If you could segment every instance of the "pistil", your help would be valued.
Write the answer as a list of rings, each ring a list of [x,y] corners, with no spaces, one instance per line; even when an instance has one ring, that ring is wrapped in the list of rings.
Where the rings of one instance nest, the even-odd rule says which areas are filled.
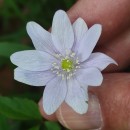
[[[61,66],[63,70],[69,72],[74,68],[74,64],[72,60],[68,59],[63,59],[61,62]]]

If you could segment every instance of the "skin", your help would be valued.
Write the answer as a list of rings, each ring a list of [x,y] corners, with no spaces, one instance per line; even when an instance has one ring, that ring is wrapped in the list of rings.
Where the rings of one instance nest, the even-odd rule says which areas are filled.
[[[104,80],[101,86],[96,88],[90,87],[88,92],[96,95],[100,103],[101,110],[103,121],[103,125],[102,130],[130,130],[130,93],[129,95],[130,89],[130,73],[119,72],[127,68],[130,62],[130,16],[130,0],[78,0],[68,12],[67,12],[70,18],[72,23],[79,17],[82,17],[86,22],[89,28],[96,23],[102,24],[103,28],[102,35],[94,51],[102,52],[108,55],[117,61],[118,65],[119,66],[111,65],[105,69],[104,74]],[[90,117],[83,115],[83,118],[76,113],[68,106],[64,102],[57,112],[50,116],[46,115],[42,107],[42,98],[39,102],[39,107],[40,111],[44,118],[51,120],[57,120],[62,123],[65,127],[69,127],[69,129],[76,130],[87,130],[89,123],[88,121]],[[71,119],[68,117],[73,117],[73,121],[68,119]],[[93,124],[90,128],[94,128]],[[85,125],[82,125],[84,121]],[[89,110],[87,114],[85,115],[89,114]]]

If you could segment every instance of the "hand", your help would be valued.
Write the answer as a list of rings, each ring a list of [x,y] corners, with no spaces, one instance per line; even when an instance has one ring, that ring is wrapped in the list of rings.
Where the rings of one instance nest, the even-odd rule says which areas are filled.
[[[65,104],[64,103],[54,115],[48,116],[43,112],[42,101],[39,101],[40,111],[43,116],[49,120],[59,120],[62,124],[70,129],[76,130],[80,130],[95,129],[100,127],[104,130],[129,130],[130,128],[129,121],[130,123],[130,93],[129,95],[130,89],[130,82],[129,80],[130,74],[116,73],[114,74],[104,74],[104,81],[101,87],[94,88],[90,87],[89,92],[91,93],[89,103],[89,108],[88,112],[84,115],[79,115],[73,111],[70,107]],[[130,1],[128,0],[110,0],[106,1],[100,0],[80,0],[67,12],[72,22],[73,23],[78,17],[82,17],[85,20],[89,27],[96,23],[99,23],[103,25],[103,30],[101,38],[95,50],[96,51],[102,52],[108,55],[117,61],[119,65],[118,67],[112,66],[108,67],[105,72],[114,72],[121,71],[129,65],[130,59],[130,16],[130,7],[129,9]],[[101,107],[100,109],[98,104],[98,100]],[[102,116],[102,122],[101,120],[100,113]]]

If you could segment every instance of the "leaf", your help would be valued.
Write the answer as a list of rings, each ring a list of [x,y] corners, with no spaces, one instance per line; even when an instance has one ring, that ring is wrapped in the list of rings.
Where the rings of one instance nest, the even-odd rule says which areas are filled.
[[[39,112],[37,104],[33,101],[28,99],[15,98],[11,98],[5,97],[0,96],[0,113],[8,117],[8,118],[20,120],[41,120],[42,118]]]
[[[19,129],[20,127],[20,122],[9,119],[5,116],[1,114],[0,115],[0,130],[21,130]]]
[[[21,12],[20,9],[15,1],[10,0],[6,0],[6,4],[7,2],[8,6],[10,6],[10,7],[13,11],[16,15],[17,13],[17,16],[21,16]]]
[[[40,129],[40,125],[33,127],[27,130],[39,130]]]
[[[56,122],[46,121],[44,124],[46,128],[46,130],[61,130],[61,129],[60,125]]]
[[[8,123],[8,119],[6,117],[2,115],[0,115],[0,130],[10,130],[10,127]]]
[[[0,56],[3,56],[9,58],[11,54],[12,54],[17,51],[25,50],[29,50],[32,49],[32,48],[26,45],[14,43],[9,43],[3,42],[1,43],[0,44]]]

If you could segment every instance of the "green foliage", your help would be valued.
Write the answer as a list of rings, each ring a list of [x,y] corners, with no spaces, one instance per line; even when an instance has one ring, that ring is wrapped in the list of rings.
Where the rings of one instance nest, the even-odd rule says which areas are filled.
[[[4,43],[0,43],[0,56],[3,56],[9,58],[11,54],[12,54],[17,51],[25,50],[29,50],[32,49],[32,48],[28,46],[23,44],[12,43],[2,42]]]
[[[44,123],[46,130],[61,130],[61,128],[59,124],[55,122],[51,122],[47,121]]]
[[[0,113],[8,117],[8,118],[20,120],[41,120],[41,116],[39,112],[37,104],[34,101],[27,99],[14,98],[2,97],[1,95],[0,100]]]
[[[33,127],[27,130],[39,130],[40,129],[40,125]]]
[[[0,130],[10,130],[10,125],[9,127],[8,122],[7,118],[1,115],[0,116]]]

